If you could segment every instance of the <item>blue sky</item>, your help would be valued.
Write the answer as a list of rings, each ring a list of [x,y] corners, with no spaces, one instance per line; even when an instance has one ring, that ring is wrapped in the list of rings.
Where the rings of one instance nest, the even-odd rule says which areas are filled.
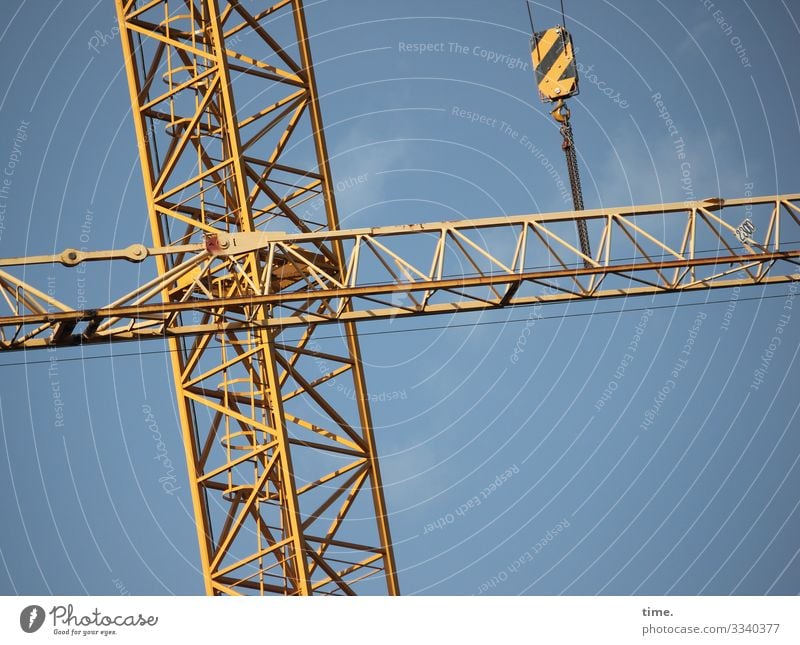
[[[797,305],[757,390],[751,386],[781,316],[793,308],[787,286],[713,292],[367,324],[360,326],[402,590],[419,594],[796,594],[800,592],[799,431],[797,416]],[[567,178],[557,129],[537,94],[529,59],[529,21],[522,2],[326,0],[306,3],[342,227],[564,210],[569,200],[557,184]],[[34,594],[201,594],[202,586],[167,357],[157,343],[1,356],[0,404],[2,509],[5,529],[0,536],[0,592]],[[793,2],[567,0],[567,18],[581,66],[581,94],[571,102],[587,207],[800,191],[797,45],[800,10]],[[39,3],[19,2],[0,33],[0,167],[16,159],[0,239],[1,256],[48,253],[70,246],[113,248],[148,239],[145,206],[112,1]],[[85,287],[90,306],[110,301],[121,278],[93,266],[84,275],[59,273],[56,296],[73,302]],[[641,428],[689,337],[695,341],[687,363],[647,428]],[[549,27],[559,19],[554,2],[532,2],[537,28]],[[633,338],[639,343],[622,377],[615,377]],[[530,141],[558,171],[549,173],[523,140]],[[656,101],[661,98],[679,133],[669,132]],[[676,137],[684,142],[688,169],[678,157]],[[601,407],[597,404],[612,381],[617,387]]]

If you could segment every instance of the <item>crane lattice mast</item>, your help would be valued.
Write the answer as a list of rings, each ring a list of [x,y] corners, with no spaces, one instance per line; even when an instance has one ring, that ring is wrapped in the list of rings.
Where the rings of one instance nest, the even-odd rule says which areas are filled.
[[[336,342],[315,340],[317,324],[306,325],[300,340],[285,341],[281,327],[242,327],[196,337],[192,342],[171,339],[173,367],[207,593],[229,594],[248,592],[291,594],[352,593],[377,579],[390,594],[399,593],[362,364],[354,323],[342,321]],[[190,244],[213,232],[246,233],[273,228],[305,234],[338,229],[338,220],[303,7],[300,0],[282,0],[256,13],[239,0],[197,2],[116,0],[154,245]],[[207,271],[207,259],[159,287],[165,303],[181,303],[199,287],[212,298],[240,297],[313,285],[318,278],[294,255],[254,250]],[[345,273],[340,243],[319,238],[308,255],[332,277]],[[201,323],[213,320],[220,308],[232,310],[245,321],[268,317],[268,304],[256,303],[234,307],[213,305],[198,317]],[[165,277],[182,264],[181,255],[158,256],[158,276]],[[339,388],[326,387],[334,378]]]

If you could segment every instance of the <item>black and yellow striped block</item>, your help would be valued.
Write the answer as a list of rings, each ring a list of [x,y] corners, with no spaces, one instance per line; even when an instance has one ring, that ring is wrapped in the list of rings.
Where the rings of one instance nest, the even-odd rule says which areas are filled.
[[[556,101],[578,94],[578,77],[571,36],[563,27],[555,27],[542,32],[535,33],[532,42],[532,50],[531,54],[539,91],[543,100],[548,101]]]

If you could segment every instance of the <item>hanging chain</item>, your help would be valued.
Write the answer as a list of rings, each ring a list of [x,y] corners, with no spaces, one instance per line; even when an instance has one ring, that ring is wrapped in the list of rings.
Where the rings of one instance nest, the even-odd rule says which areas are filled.
[[[563,138],[562,147],[565,153],[572,195],[573,206],[575,211],[584,211],[584,206],[579,169],[572,128],[570,122],[570,111],[560,100],[556,108],[552,113],[555,119],[561,124],[560,131]],[[591,258],[591,249],[588,232],[585,220],[577,220],[577,226],[581,253]],[[584,260],[584,266],[588,268],[592,265],[588,260]]]

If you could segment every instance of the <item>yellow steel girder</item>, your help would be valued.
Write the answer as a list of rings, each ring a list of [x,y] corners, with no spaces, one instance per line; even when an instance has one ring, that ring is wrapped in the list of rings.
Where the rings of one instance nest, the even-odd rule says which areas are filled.
[[[800,194],[794,194],[543,214],[308,233],[273,232],[246,234],[213,234],[217,247],[207,243],[143,250],[154,260],[172,251],[182,262],[104,308],[78,311],[0,269],[0,282],[15,313],[0,317],[0,350],[209,334],[256,327],[281,328],[493,309],[501,307],[783,283],[800,279]],[[265,281],[259,290],[248,287],[244,293],[210,294],[219,273],[228,275],[254,250],[266,258]],[[587,257],[572,240],[576,221],[588,223],[597,251]],[[339,243],[345,269],[340,272],[317,250],[322,241]],[[0,267],[57,262],[62,255],[0,260]],[[181,300],[165,303],[158,299],[159,290],[180,285]],[[127,258],[127,251],[94,252],[90,260]],[[260,307],[256,314],[243,319],[243,307]],[[182,321],[176,314],[191,315],[194,321]]]
[[[255,327],[229,331],[188,344],[171,338],[174,379],[180,409],[206,593],[352,594],[363,588],[398,593],[398,588],[358,344],[351,323],[344,323],[340,345],[314,341],[315,325],[308,325],[300,343],[283,342],[278,328]],[[256,14],[239,0],[197,2],[116,0],[154,245],[190,245],[211,229],[240,234],[267,229],[277,220],[283,229],[305,233],[338,226],[302,4],[299,0],[277,3]],[[147,298],[160,298],[166,306],[186,301],[198,287],[211,298],[229,298],[263,290],[268,266],[263,255],[252,251],[223,268],[213,268],[207,283],[208,264],[194,263],[195,274],[180,274],[181,254],[157,256],[158,280],[147,289]],[[343,270],[337,244],[319,242],[314,252],[336,271]],[[336,396],[336,389],[314,387],[322,371],[347,384],[354,397]],[[321,223],[312,227],[297,213],[297,204],[316,200]],[[246,115],[240,108],[255,89],[268,106]],[[267,315],[263,303],[236,308],[237,314],[256,319]],[[305,144],[315,166],[301,166],[297,149]],[[350,519],[353,515],[374,517],[372,528]],[[170,318],[178,325],[185,317],[178,313]],[[273,27],[274,18],[287,18]]]

